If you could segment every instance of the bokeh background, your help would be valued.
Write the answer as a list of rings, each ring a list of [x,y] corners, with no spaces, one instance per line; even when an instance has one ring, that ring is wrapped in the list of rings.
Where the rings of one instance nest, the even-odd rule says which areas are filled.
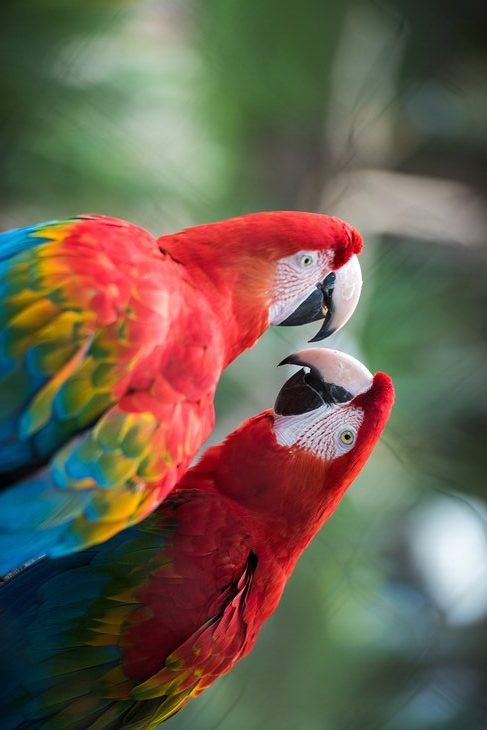
[[[334,516],[301,559],[277,613],[267,623],[252,655],[164,727],[176,730],[483,730],[487,727],[487,557],[486,524],[487,420],[486,375],[487,253],[486,245],[487,71],[485,3],[475,0],[265,0],[38,0],[2,0],[0,12],[0,229],[86,212],[113,214],[135,221],[157,234],[201,222],[261,209],[312,209],[343,216],[363,232],[367,245],[362,260],[365,282],[362,304],[350,325],[328,343],[359,356],[372,369],[389,371],[397,386],[397,406],[382,442]],[[273,366],[315,333],[312,328],[270,330],[256,347],[238,360],[224,376],[217,397],[218,425],[212,441],[218,440],[246,417],[270,406],[287,374]]]

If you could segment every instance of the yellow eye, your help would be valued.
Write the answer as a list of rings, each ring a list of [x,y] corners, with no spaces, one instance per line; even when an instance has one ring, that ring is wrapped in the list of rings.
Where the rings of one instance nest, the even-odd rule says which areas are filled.
[[[314,262],[314,259],[312,255],[307,253],[308,254],[301,254],[298,261],[299,265],[304,268],[311,266]]]
[[[353,431],[349,430],[343,430],[339,435],[339,439],[341,443],[347,446],[349,446],[353,444],[355,440],[355,435]]]

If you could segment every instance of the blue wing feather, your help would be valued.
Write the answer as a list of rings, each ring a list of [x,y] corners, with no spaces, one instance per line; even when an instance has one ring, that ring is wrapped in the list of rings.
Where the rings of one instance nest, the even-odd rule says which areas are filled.
[[[50,228],[56,225],[65,225],[77,219],[72,219],[61,221],[50,221],[26,227],[10,230],[0,233],[0,262],[6,261],[20,253],[49,241],[48,237],[44,238],[38,235],[39,231],[44,228]]]

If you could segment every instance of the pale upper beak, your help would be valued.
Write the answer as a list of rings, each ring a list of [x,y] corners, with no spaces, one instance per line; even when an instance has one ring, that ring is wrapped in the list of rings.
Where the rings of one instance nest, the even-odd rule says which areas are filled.
[[[321,348],[312,348],[290,355],[279,364],[295,364],[309,369],[309,373],[303,369],[291,377],[283,386],[277,398],[275,406],[275,412],[281,415],[290,415],[307,412],[323,406],[351,401],[356,396],[369,390],[373,382],[373,377],[369,370],[358,360],[347,354],[336,350]]]
[[[360,264],[357,256],[353,255],[346,264],[335,272],[335,284],[331,300],[331,307],[332,311],[326,334],[328,336],[342,327],[350,318],[354,312],[360,297],[363,282]],[[316,341],[323,338],[316,336],[310,341]]]

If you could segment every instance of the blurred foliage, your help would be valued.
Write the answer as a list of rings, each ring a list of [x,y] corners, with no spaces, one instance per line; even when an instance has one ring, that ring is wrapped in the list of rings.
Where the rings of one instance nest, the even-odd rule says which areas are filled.
[[[484,3],[392,0],[292,0],[219,0],[151,0],[116,2],[108,0],[4,0],[0,10],[0,226],[9,227],[86,211],[123,216],[159,232],[254,209],[318,207],[330,213],[351,210],[359,192],[354,172],[369,169],[386,171],[391,185],[371,190],[360,223],[366,238],[363,300],[353,321],[329,343],[359,356],[372,368],[390,372],[397,387],[397,404],[384,439],[337,512],[300,561],[277,614],[267,623],[252,655],[166,725],[177,730],[480,730],[486,727],[485,680],[487,556],[485,494],[487,415],[486,382],[486,246],[464,243],[481,238],[485,228],[475,206],[485,190],[487,107]],[[271,330],[251,352],[246,353],[226,372],[217,395],[218,426],[211,441],[217,441],[244,418],[269,406],[286,375],[273,365],[306,342],[306,330]],[[441,179],[463,184],[462,210],[438,187],[444,237],[429,238],[421,234],[432,215],[424,201],[404,201],[417,237],[382,224],[399,171],[432,187]],[[447,235],[461,217],[461,234]],[[478,551],[466,549],[477,535]]]
[[[310,181],[304,208],[316,203],[317,192],[322,183],[323,148],[321,142],[330,79],[329,73],[348,2],[322,3],[308,0],[302,4],[274,0],[264,3],[254,0],[211,0],[200,4],[198,34],[204,60],[209,71],[209,95],[206,100],[209,117],[221,131],[228,146],[235,150],[233,176],[228,194],[228,208],[238,213],[242,212],[242,197],[244,206],[251,209],[262,207],[264,198],[267,207],[295,208],[303,175]]]

